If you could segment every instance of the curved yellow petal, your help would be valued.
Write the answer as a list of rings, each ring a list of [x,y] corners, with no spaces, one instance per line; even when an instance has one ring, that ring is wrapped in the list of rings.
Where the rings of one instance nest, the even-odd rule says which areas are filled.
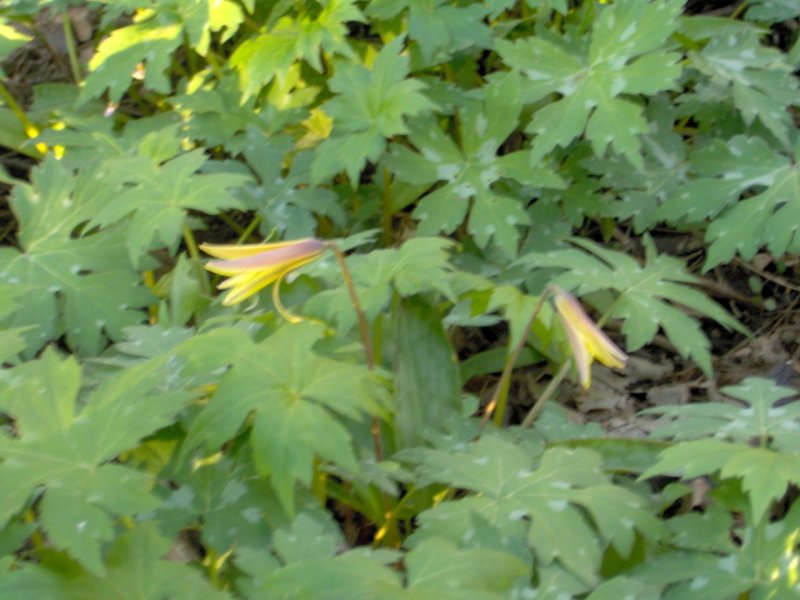
[[[567,293],[559,291],[555,297],[555,306],[561,322],[566,332],[580,380],[584,388],[588,388],[590,384],[590,364],[595,359],[608,367],[617,368],[624,367],[627,356],[621,349],[617,347],[587,315],[578,301]]]
[[[213,256],[227,260],[210,261],[206,266],[207,270],[229,278],[218,285],[219,289],[231,289],[223,300],[223,305],[233,305],[246,299],[268,285],[278,282],[288,273],[318,258],[325,249],[325,242],[314,238],[268,244],[259,244],[240,246],[226,246],[206,244],[201,245],[201,249]],[[277,299],[276,308],[282,315],[290,315]]]

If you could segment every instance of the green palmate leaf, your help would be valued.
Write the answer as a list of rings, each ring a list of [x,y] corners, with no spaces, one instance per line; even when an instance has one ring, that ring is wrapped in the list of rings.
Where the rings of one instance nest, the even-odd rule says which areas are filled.
[[[20,287],[17,303],[21,308],[1,320],[4,327],[25,327],[26,353],[33,354],[47,342],[65,334],[68,346],[86,354],[98,353],[106,344],[106,335],[112,339],[120,339],[124,328],[142,322],[143,314],[136,310],[151,299],[132,270],[124,249],[122,230],[115,228],[79,235],[75,232],[88,231],[81,226],[91,219],[98,207],[111,199],[115,190],[97,182],[98,169],[87,167],[77,176],[51,157],[33,171],[31,184],[19,183],[14,190],[10,204],[21,227],[18,237],[21,251],[8,247],[0,248],[0,284]]]
[[[797,560],[796,540],[800,530],[800,505],[795,504],[782,520],[768,523],[758,527],[740,527],[736,529],[737,544],[731,544],[729,538],[724,548],[715,548],[710,551],[675,551],[655,557],[629,571],[629,576],[658,586],[664,589],[663,595],[659,597],[671,600],[700,597],[721,600],[748,595],[755,598],[792,598],[797,596],[800,589],[793,566]],[[723,531],[730,538],[730,526],[712,532],[718,536]],[[688,527],[697,525],[696,520],[683,526]],[[730,524],[728,519],[723,525]]]
[[[188,93],[171,97],[174,108],[184,115],[187,137],[205,142],[207,147],[224,146],[232,153],[239,153],[247,144],[250,130],[262,136],[279,131],[290,119],[295,121],[300,118],[287,111],[279,118],[280,113],[267,107],[258,109],[255,97],[243,102],[235,76],[229,75],[222,78],[213,88],[206,86]],[[241,135],[246,131],[248,135]]]
[[[330,522],[321,521],[305,513],[301,513],[287,526],[275,532],[274,541],[274,551],[284,564],[300,563],[309,560],[330,558],[336,554],[337,550],[344,541],[338,528]]]
[[[208,51],[212,33],[221,32],[220,43],[224,43],[234,35],[244,20],[244,13],[238,4],[232,0],[181,0],[174,3],[175,8],[182,19],[190,44],[200,55],[206,55]],[[161,7],[162,15],[165,8]]]
[[[314,155],[307,151],[295,153],[288,173],[282,169],[282,162],[285,151],[259,133],[250,130],[244,156],[257,176],[259,185],[248,186],[242,189],[239,195],[247,206],[256,210],[262,218],[260,230],[265,234],[276,230],[288,239],[314,236],[317,228],[317,216],[326,216],[339,225],[344,225],[347,217],[337,201],[337,195],[330,190],[310,185],[310,166]]]
[[[459,112],[461,127],[461,149],[431,119],[419,120],[410,125],[410,139],[419,152],[413,152],[407,146],[395,145],[386,162],[401,180],[415,184],[432,185],[443,182],[421,200],[413,214],[420,222],[416,232],[422,236],[440,232],[451,233],[466,219],[469,210],[468,230],[480,247],[484,249],[492,238],[507,256],[515,256],[519,235],[518,227],[529,222],[525,207],[519,200],[494,190],[494,184],[504,177],[535,187],[563,187],[563,181],[549,169],[531,166],[530,153],[524,150],[498,157],[498,150],[517,126],[521,108],[518,76],[511,74],[486,86],[484,102],[469,101]]]
[[[600,9],[587,50],[578,54],[568,40],[550,41],[544,37],[529,37],[515,43],[500,41],[497,45],[498,51],[508,65],[527,77],[522,96],[530,103],[553,93],[560,93],[560,99],[537,110],[527,130],[536,135],[533,150],[535,160],[545,155],[557,146],[566,146],[585,131],[595,153],[602,157],[610,144],[614,151],[625,156],[634,166],[642,168],[640,135],[648,131],[641,107],[629,97],[641,94],[650,95],[672,87],[681,73],[679,54],[661,49],[677,26],[684,0],[650,2],[643,0],[622,0]]]
[[[731,403],[711,402],[682,406],[664,406],[647,409],[645,413],[661,414],[672,418],[672,421],[658,428],[654,434],[659,437],[683,440],[710,437],[742,443],[757,443],[762,447],[771,447],[779,450],[800,453],[800,440],[797,435],[800,428],[800,403],[791,403],[781,406],[777,403],[796,394],[796,390],[776,385],[774,381],[748,377],[741,385],[722,388],[722,392],[741,401],[744,405]]]
[[[455,296],[450,283],[451,267],[448,260],[452,242],[442,238],[418,238],[407,241],[400,249],[375,250],[367,254],[358,254],[348,258],[348,266],[351,271],[358,296],[369,321],[373,321],[388,304],[395,290],[402,296],[410,296],[433,290],[455,301]],[[348,292],[344,284],[335,289],[327,290],[314,296],[305,307],[309,314],[336,321],[341,331],[348,331],[355,323],[356,316]],[[330,270],[337,281],[342,281],[338,266],[333,264]]]
[[[208,404],[192,424],[185,446],[188,450],[201,442],[215,450],[235,435],[250,414],[254,414],[249,439],[255,465],[259,473],[270,478],[270,483],[287,512],[293,513],[295,501],[295,482],[310,488],[314,461],[318,459],[329,461],[350,474],[358,473],[359,466],[345,419],[361,422],[366,414],[375,412],[376,408],[366,385],[369,373],[366,368],[326,358],[312,351],[312,346],[323,337],[323,327],[304,322],[293,326],[286,326],[260,343],[254,343],[243,330],[229,328],[216,330],[189,340],[179,350],[200,373],[230,366]]]
[[[698,151],[691,156],[691,163],[698,177],[678,190],[659,210],[659,216],[677,221],[700,222],[715,216],[705,236],[711,242],[706,260],[705,269],[730,260],[737,253],[749,260],[762,246],[766,246],[772,254],[777,256],[787,252],[800,253],[800,239],[793,224],[800,218],[800,172],[796,166],[800,155],[800,141],[790,157],[776,152],[758,137],[737,136],[726,142],[716,140],[706,148]]]
[[[306,513],[300,513],[290,526],[275,532],[273,549],[280,562],[273,555],[247,550],[237,553],[235,560],[238,566],[254,578],[255,584],[247,582],[247,587],[252,587],[248,597],[282,598],[303,597],[336,600],[340,598],[350,598],[367,600],[374,598],[403,598],[400,577],[396,571],[385,566],[401,558],[397,551],[358,549],[342,553],[336,553],[342,546],[341,535],[336,527]]]
[[[444,331],[438,311],[426,304],[417,296],[402,300],[398,307],[395,326],[396,358],[394,425],[397,449],[418,444],[424,438],[441,432],[445,419],[459,413],[461,389],[460,375],[454,351]]]
[[[219,32],[220,42],[225,42],[234,35],[244,18],[241,8],[232,0],[170,0],[158,3],[158,10],[140,10],[142,3],[136,2],[133,6],[120,8],[131,10],[139,10],[138,17],[132,25],[115,29],[99,45],[89,64],[90,72],[83,84],[77,103],[82,103],[99,96],[107,89],[110,101],[117,104],[130,85],[135,73],[143,68],[144,84],[155,91],[166,94],[172,89],[167,72],[172,61],[173,52],[183,43],[185,35],[195,51],[202,55],[207,55],[212,34]]]
[[[127,225],[127,245],[130,258],[134,265],[140,265],[148,250],[165,247],[174,253],[182,236],[184,223],[190,209],[215,214],[224,208],[241,207],[241,203],[227,191],[248,182],[250,177],[236,173],[201,174],[197,172],[208,162],[205,153],[201,148],[173,158],[172,148],[165,153],[172,159],[162,163],[160,140],[176,135],[176,129],[170,129],[164,133],[150,134],[143,139],[137,155],[109,161],[105,165],[110,183],[123,184],[124,188],[95,214],[91,224],[105,226],[117,222],[129,215],[133,217]]]
[[[638,566],[630,572],[631,576],[666,589],[659,598],[671,600],[700,597],[706,600],[727,600],[738,597],[750,588],[752,582],[738,572],[738,560],[734,559],[693,552],[671,552],[648,561],[647,564]]]
[[[406,78],[409,72],[408,57],[401,54],[403,39],[399,38],[385,46],[377,56],[371,70],[357,64],[337,62],[335,75],[329,79],[330,90],[338,95],[323,105],[323,109],[334,121],[332,137],[321,144],[316,151],[316,157],[312,165],[312,179],[319,182],[343,170],[348,174],[352,185],[357,185],[360,173],[367,161],[377,161],[385,149],[385,138],[409,132],[405,123],[405,117],[418,115],[437,107],[422,93],[426,86],[421,80]]]
[[[771,503],[784,495],[789,485],[800,483],[800,455],[777,452],[761,448],[754,448],[747,445],[728,443],[716,440],[684,441],[662,452],[659,462],[642,474],[643,479],[659,474],[680,474],[686,479],[720,472],[721,477],[741,479],[742,487],[750,498],[753,522],[757,524],[767,512]]]
[[[16,328],[5,328],[0,331],[0,363],[5,363],[24,350],[26,343],[22,334],[26,331],[26,327],[20,327]],[[21,307],[19,300],[25,290],[19,286],[13,286],[3,283],[0,287],[0,322],[8,318]]]
[[[515,580],[530,577],[530,565],[518,557],[503,551],[487,548],[459,548],[450,541],[440,538],[430,538],[419,543],[407,556],[405,561],[408,572],[408,584],[407,589],[409,598],[441,598],[454,600],[467,597],[479,600],[486,600],[506,598],[507,591]]]
[[[483,21],[484,17],[489,13],[489,8],[476,3],[465,6],[454,5],[446,0],[378,0],[371,3],[366,12],[368,16],[384,20],[392,19],[402,12],[408,9],[408,36],[419,45],[425,62],[441,61],[457,51],[474,46],[489,48],[492,42],[490,31]]]
[[[171,86],[165,71],[170,67],[173,52],[182,42],[182,26],[177,17],[166,11],[139,22],[113,31],[110,36],[103,40],[89,63],[90,72],[84,82],[77,102],[82,103],[99,96],[107,89],[110,102],[118,103],[130,85],[139,64],[145,65],[144,83],[150,88],[161,93],[169,93]]]
[[[504,551],[487,548],[460,548],[451,542],[440,538],[433,538],[422,542],[406,555],[407,583],[404,587],[397,571],[386,566],[402,557],[397,552],[382,550],[376,551],[356,549],[335,556],[336,538],[323,532],[319,526],[300,515],[292,528],[290,539],[280,533],[276,535],[275,545],[277,553],[288,565],[274,570],[262,579],[261,589],[275,595],[269,597],[303,597],[336,600],[341,598],[398,600],[420,598],[499,600],[506,597],[507,590],[516,579],[530,577],[530,568],[525,561]],[[260,570],[263,577],[263,565]]]
[[[114,531],[111,515],[130,515],[155,508],[157,501],[147,492],[153,481],[152,476],[111,461],[121,452],[136,445],[141,438],[168,424],[191,396],[180,392],[164,392],[160,390],[168,373],[177,369],[176,361],[158,360],[130,369],[108,379],[78,407],[78,394],[81,381],[80,368],[73,358],[60,359],[54,351],[48,349],[41,358],[2,373],[0,380],[0,410],[14,418],[17,437],[0,437],[0,478],[4,483],[0,497],[0,523],[4,524],[29,501],[43,493],[39,506],[40,522],[54,546],[65,549],[87,569],[98,574],[104,572],[100,549],[101,542],[112,539]]]
[[[43,550],[41,563],[16,571],[6,579],[0,581],[0,595],[9,598],[31,598],[69,600],[140,600],[162,598],[174,600],[193,600],[197,598],[212,600],[228,600],[232,597],[227,593],[216,589],[194,569],[186,565],[164,559],[164,554],[170,549],[171,541],[160,534],[153,523],[139,525],[117,537],[106,554],[104,565],[105,575],[99,576],[63,555],[49,550]]]
[[[246,547],[257,548],[266,546],[270,542],[273,530],[288,525],[289,521],[267,481],[258,475],[247,459],[235,461],[225,456],[218,461],[195,468],[188,461],[181,472],[170,478],[177,487],[167,494],[155,513],[155,517],[161,529],[175,536],[182,529],[202,522],[202,543],[220,555],[234,548]]]
[[[690,52],[693,66],[709,78],[712,85],[697,91],[699,98],[708,102],[717,102],[724,93],[738,110],[746,124],[751,125],[756,118],[787,147],[790,142],[790,138],[794,125],[788,108],[800,104],[798,97],[798,81],[790,75],[793,70],[779,50],[762,46],[759,42],[760,31],[744,28],[738,31],[716,36],[699,52]]]
[[[658,206],[675,193],[681,184],[685,183],[689,166],[686,160],[686,150],[683,138],[673,130],[675,111],[666,96],[660,95],[652,100],[646,111],[650,129],[641,136],[643,168],[634,171],[623,157],[611,156],[604,158],[595,157],[583,163],[591,174],[600,177],[599,182],[588,178],[585,173],[578,173],[561,201],[565,211],[575,211],[582,215],[620,220],[632,219],[635,231],[642,232],[652,227],[658,219],[657,212]],[[578,224],[582,221],[573,217],[571,221]],[[582,187],[590,193],[580,193]],[[617,202],[610,202],[612,196]]]
[[[620,576],[603,583],[594,590],[587,598],[587,600],[617,600],[621,598],[635,598],[638,600],[658,600],[662,597],[657,586],[641,579],[637,579],[624,576]]]
[[[800,6],[793,0],[750,0],[746,16],[750,20],[774,23],[787,20],[800,15]]]
[[[243,93],[243,101],[256,94],[276,77],[285,75],[296,61],[304,60],[320,73],[323,69],[321,58],[322,52],[354,59],[355,55],[347,39],[347,22],[364,20],[353,0],[323,0],[315,3],[316,11],[301,12],[297,17],[283,16],[267,32],[244,41],[231,58],[231,66],[239,71]]]
[[[628,350],[636,350],[651,340],[661,327],[682,355],[693,358],[707,374],[711,373],[710,343],[696,321],[675,306],[685,306],[712,318],[729,329],[745,331],[742,325],[704,294],[690,287],[698,279],[686,272],[683,262],[671,256],[657,254],[652,239],[644,237],[646,254],[644,266],[625,254],[605,249],[589,241],[576,239],[572,241],[588,252],[575,249],[557,250],[543,254],[529,254],[520,259],[520,264],[531,265],[537,268],[555,267],[564,271],[552,280],[552,284],[577,291],[581,295],[604,290],[616,290],[619,294],[612,304],[604,302],[600,309],[609,310],[609,316],[624,320],[622,331],[626,335]]]
[[[304,597],[325,600],[336,600],[340,598],[359,600],[367,600],[380,597],[389,600],[401,599],[406,597],[402,590],[399,575],[386,565],[398,559],[396,553],[384,551],[360,551],[356,550],[334,557],[329,557],[292,564],[264,578],[262,587],[273,597]]]
[[[432,536],[444,536],[450,539],[461,539],[472,527],[471,514],[476,513],[508,535],[525,535],[530,547],[544,566],[557,561],[586,583],[596,583],[604,550],[611,543],[622,555],[628,555],[633,545],[637,530],[647,537],[657,536],[660,529],[658,521],[646,511],[643,499],[624,489],[614,486],[602,472],[600,455],[587,450],[549,449],[539,457],[528,448],[496,436],[486,436],[458,451],[420,450],[410,456],[419,466],[425,480],[436,481],[475,492],[459,500],[442,503],[418,516],[422,529],[411,539],[426,539]]]

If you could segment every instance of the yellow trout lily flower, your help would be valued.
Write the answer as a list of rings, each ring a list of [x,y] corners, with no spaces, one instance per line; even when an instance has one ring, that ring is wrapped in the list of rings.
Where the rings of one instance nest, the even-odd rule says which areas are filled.
[[[575,298],[563,291],[557,291],[554,300],[557,313],[566,332],[568,341],[573,355],[579,379],[584,388],[588,388],[591,382],[590,371],[591,362],[596,358],[603,365],[614,368],[620,368],[624,367],[627,355],[611,341],[589,317]]]
[[[273,300],[278,311],[290,321],[297,320],[284,309],[279,298],[279,285],[283,277],[292,271],[317,259],[326,248],[326,243],[313,237],[292,241],[274,243],[242,245],[224,245],[202,244],[199,249],[216,258],[225,259],[220,261],[212,261],[206,264],[206,269],[212,272],[229,278],[219,284],[218,289],[231,289],[222,302],[226,306],[237,304],[250,297],[268,285],[275,283],[273,290]]]

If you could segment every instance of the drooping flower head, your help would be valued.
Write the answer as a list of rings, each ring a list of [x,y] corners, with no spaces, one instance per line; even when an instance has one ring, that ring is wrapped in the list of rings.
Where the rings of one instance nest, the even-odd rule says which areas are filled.
[[[579,379],[583,388],[588,388],[591,382],[590,369],[592,361],[596,358],[600,363],[613,368],[620,368],[624,367],[627,355],[611,341],[589,317],[575,298],[569,294],[560,290],[555,293],[555,305],[557,313],[564,328],[571,349]]]
[[[223,300],[223,304],[227,306],[236,304],[250,297],[268,285],[276,283],[273,289],[273,299],[277,308],[284,316],[288,314],[283,307],[278,296],[279,284],[283,277],[292,271],[317,259],[326,248],[326,243],[313,237],[299,240],[274,243],[242,245],[223,245],[203,244],[199,247],[209,255],[225,260],[208,262],[205,268],[214,273],[228,277],[217,288],[230,290]]]

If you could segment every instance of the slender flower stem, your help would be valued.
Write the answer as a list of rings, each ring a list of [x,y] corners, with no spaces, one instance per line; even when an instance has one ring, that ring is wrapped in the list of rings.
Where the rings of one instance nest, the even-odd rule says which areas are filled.
[[[205,294],[210,294],[210,289],[204,268],[202,264],[197,244],[193,233],[188,224],[184,222],[183,227],[183,236],[190,256],[197,272],[199,281],[202,289]]]
[[[511,375],[528,338],[532,327],[542,308],[546,299],[553,291],[548,287],[543,292],[533,310],[520,338],[511,355],[506,363],[500,379],[493,395],[484,412],[480,426],[482,430],[494,413],[494,423],[499,427],[502,426],[505,415]]]
[[[72,24],[67,11],[62,14],[63,21],[62,22],[67,52],[69,60],[71,72],[73,79],[76,84],[80,84],[82,79],[82,74],[77,52],[75,39]]]
[[[0,82],[0,100],[4,101],[20,122],[23,127],[25,134],[32,138],[38,136],[38,130],[36,127],[30,120],[13,96],[2,82]]]
[[[383,177],[382,198],[382,204],[381,221],[383,242],[384,246],[390,246],[393,241],[392,215],[391,208],[392,201],[391,194],[391,181],[388,169],[384,169]]]
[[[343,253],[335,244],[328,242],[327,247],[332,250],[340,266],[345,283],[353,306],[357,316],[360,332],[365,348],[367,365],[370,370],[375,368],[374,354],[367,321],[357,294],[351,274]]]
[[[220,213],[215,216],[225,223],[232,231],[238,235],[241,235],[244,230],[242,226],[237,223],[230,217],[224,213]]]
[[[566,375],[572,363],[571,359],[563,363],[559,370],[549,383],[547,387],[537,400],[526,416],[521,425],[524,428],[530,428],[542,411],[547,401],[553,394]]]
[[[262,221],[260,215],[256,215],[250,222],[245,229],[241,232],[239,237],[237,243],[240,244],[246,243],[249,238]]]
[[[367,366],[369,370],[374,370],[375,366],[375,356],[372,342],[366,317],[357,294],[351,274],[346,262],[345,255],[335,244],[328,242],[326,245],[334,254],[341,268],[343,279],[347,288],[354,309],[356,313],[363,344],[365,350]],[[375,458],[377,462],[381,461],[383,456],[380,421],[378,417],[373,417],[371,429],[375,450]]]

